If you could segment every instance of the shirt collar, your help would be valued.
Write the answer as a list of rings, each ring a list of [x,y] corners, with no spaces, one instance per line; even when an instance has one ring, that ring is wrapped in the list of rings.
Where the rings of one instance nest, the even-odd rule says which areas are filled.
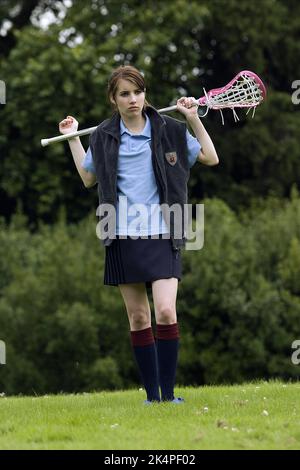
[[[144,136],[150,138],[151,138],[151,126],[149,117],[145,113],[146,121],[145,126],[141,133],[137,135],[139,135]],[[138,134],[132,134],[126,127],[122,119],[120,119],[120,134],[122,135],[125,133],[129,134],[127,135],[134,136]]]

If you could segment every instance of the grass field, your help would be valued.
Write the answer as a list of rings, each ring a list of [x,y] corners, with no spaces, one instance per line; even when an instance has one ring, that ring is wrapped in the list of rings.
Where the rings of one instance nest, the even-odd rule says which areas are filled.
[[[136,449],[158,450],[231,449],[300,449],[300,383],[259,382],[235,386],[223,386],[176,389],[176,395],[184,397],[186,401],[184,405],[160,404],[149,406],[143,406],[144,391],[129,391],[33,397],[0,397],[0,449],[103,449],[107,450]]]

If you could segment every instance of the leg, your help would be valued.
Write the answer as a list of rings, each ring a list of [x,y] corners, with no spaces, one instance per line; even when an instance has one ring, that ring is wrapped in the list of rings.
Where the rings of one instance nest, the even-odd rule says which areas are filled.
[[[163,279],[152,282],[152,290],[156,321],[157,324],[167,325],[177,323],[176,306],[176,302],[178,283],[178,278],[171,278],[169,279]]]
[[[160,401],[159,391],[158,372],[156,348],[151,326],[151,312],[146,289],[145,284],[139,283],[137,284],[120,284],[119,287],[124,300],[130,325],[132,346],[139,369],[141,377],[147,393],[147,399],[150,401]]]
[[[176,306],[176,302],[178,283],[178,278],[171,278],[158,280],[152,283],[152,289],[157,327],[157,347],[159,374],[159,379],[161,388],[162,400],[171,402],[174,398],[174,389],[176,372],[178,355],[179,339],[179,333],[177,321]]]
[[[131,331],[142,330],[151,326],[151,312],[148,298],[146,288],[144,283],[139,283],[135,284],[119,284],[119,286],[126,308]]]

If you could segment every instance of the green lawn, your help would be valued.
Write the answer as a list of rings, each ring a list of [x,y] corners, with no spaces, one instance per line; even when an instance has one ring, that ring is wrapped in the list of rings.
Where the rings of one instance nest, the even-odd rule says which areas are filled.
[[[143,406],[144,391],[131,391],[33,397],[0,397],[0,449],[104,449],[109,450],[132,449],[163,450],[190,449],[300,449],[300,383],[289,384],[260,382],[235,386],[223,386],[191,388],[178,388],[175,395],[184,397],[186,401],[184,405],[160,404],[149,406]]]

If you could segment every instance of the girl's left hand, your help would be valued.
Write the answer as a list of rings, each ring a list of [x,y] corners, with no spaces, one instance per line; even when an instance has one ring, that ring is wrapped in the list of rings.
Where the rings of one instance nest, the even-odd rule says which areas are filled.
[[[186,118],[193,117],[198,115],[197,111],[198,109],[198,105],[196,100],[192,97],[183,97],[178,100],[177,101],[177,110],[184,114]]]

